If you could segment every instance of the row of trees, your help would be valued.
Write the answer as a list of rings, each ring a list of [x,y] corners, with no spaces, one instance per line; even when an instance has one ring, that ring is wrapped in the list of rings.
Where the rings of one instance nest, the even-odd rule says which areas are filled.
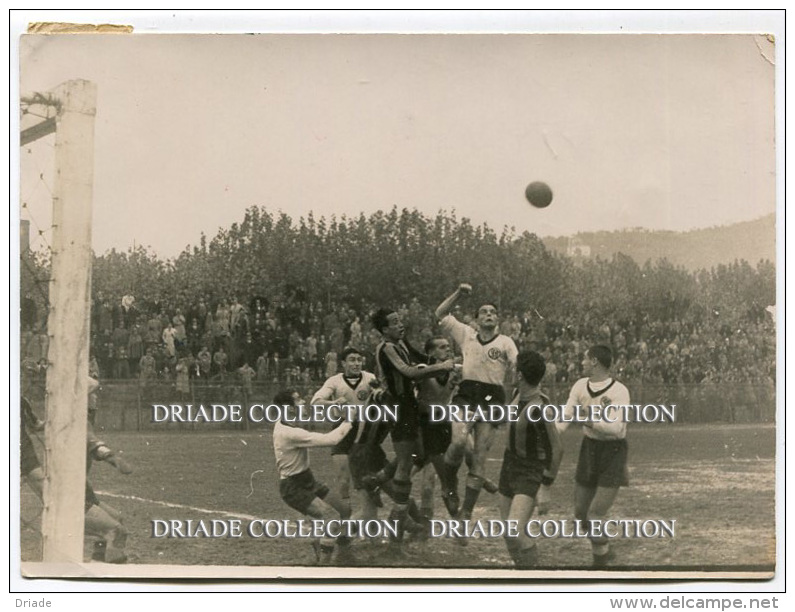
[[[572,315],[630,321],[645,317],[655,320],[731,315],[732,319],[758,316],[764,307],[775,302],[775,268],[768,260],[753,267],[746,262],[736,262],[693,273],[662,260],[640,264],[620,253],[609,260],[595,259],[577,263],[567,257],[549,252],[536,235],[507,228],[498,233],[486,225],[477,226],[453,213],[441,212],[433,217],[408,209],[377,212],[369,216],[318,218],[311,214],[296,221],[284,213],[276,214],[255,206],[246,211],[244,219],[209,239],[202,234],[199,244],[185,250],[173,260],[164,260],[141,246],[124,252],[113,250],[94,258],[93,291],[114,298],[131,293],[139,301],[168,304],[194,302],[200,296],[226,297],[235,294],[242,300],[251,295],[286,295],[298,288],[310,301],[379,304],[400,304],[416,296],[424,304],[436,304],[461,280],[474,285],[477,298],[496,300],[503,309],[518,312],[537,310],[543,316]],[[47,261],[27,255],[22,270],[23,292],[42,288],[34,276],[46,276]]]

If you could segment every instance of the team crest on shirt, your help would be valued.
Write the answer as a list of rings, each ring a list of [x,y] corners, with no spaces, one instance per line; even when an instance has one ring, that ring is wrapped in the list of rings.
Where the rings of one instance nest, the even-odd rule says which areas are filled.
[[[600,400],[601,406],[606,407],[612,404],[612,399],[607,396],[603,396]]]
[[[369,393],[367,389],[361,389],[357,391],[357,398],[360,400],[364,400],[368,397]]]
[[[487,352],[488,357],[494,360],[499,360],[502,356],[502,351],[499,349],[495,347],[492,348]]]

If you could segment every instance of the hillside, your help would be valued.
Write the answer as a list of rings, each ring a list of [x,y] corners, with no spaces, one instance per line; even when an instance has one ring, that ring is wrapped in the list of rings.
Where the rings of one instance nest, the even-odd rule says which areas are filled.
[[[542,239],[546,247],[556,252],[567,253],[571,246],[582,245],[590,250],[590,257],[610,258],[619,251],[631,257],[641,265],[650,259],[654,261],[663,258],[691,270],[711,267],[717,264],[731,262],[737,259],[743,259],[754,265],[760,260],[767,259],[775,262],[775,215],[771,214],[755,220],[724,226],[681,232],[649,230],[637,228],[616,231],[584,232],[571,237],[548,237]]]

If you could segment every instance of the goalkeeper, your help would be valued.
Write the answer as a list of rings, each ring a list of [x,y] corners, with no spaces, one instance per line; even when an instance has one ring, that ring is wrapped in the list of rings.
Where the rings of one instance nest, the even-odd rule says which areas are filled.
[[[121,512],[98,499],[88,479],[88,473],[94,461],[106,462],[126,475],[132,473],[132,467],[106,444],[97,437],[90,422],[87,422],[87,472],[85,496],[85,534],[101,538],[95,541],[92,560],[118,564],[127,562],[127,557],[124,549],[126,544],[127,532],[123,525]],[[99,386],[96,380],[89,378],[89,395],[97,391]]]

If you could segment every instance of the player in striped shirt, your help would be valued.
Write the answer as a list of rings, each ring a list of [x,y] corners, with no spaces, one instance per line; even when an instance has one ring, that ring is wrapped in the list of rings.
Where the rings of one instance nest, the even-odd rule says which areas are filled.
[[[575,501],[574,517],[587,526],[591,520],[604,520],[614,502],[620,486],[628,486],[627,469],[626,421],[619,417],[620,406],[631,404],[628,388],[611,376],[612,352],[608,346],[596,345],[588,348],[582,363],[585,378],[579,379],[572,387],[564,412],[567,418],[556,425],[560,432],[566,429],[578,406],[588,407],[601,404],[603,415],[600,420],[585,422],[583,426],[583,438],[576,472]],[[614,555],[606,538],[591,538],[594,567],[605,567]],[[581,413],[590,414],[590,408]]]
[[[448,405],[460,381],[460,366],[456,365],[452,372],[441,372],[435,376],[423,379],[416,383],[419,414],[420,445],[416,452],[412,476],[420,475],[422,486],[420,513],[427,518],[433,518],[433,493],[436,473],[442,481],[445,477],[444,455],[451,442],[452,432],[451,422],[444,420],[436,422],[431,421],[431,406],[435,404]],[[430,365],[447,361],[452,358],[452,349],[447,337],[437,336],[427,340],[424,347]],[[380,487],[393,477],[397,461],[393,461],[377,471],[373,470],[361,481],[371,488]],[[472,464],[472,450],[473,442],[470,435],[467,441],[465,460],[470,468]],[[450,497],[443,491],[442,497],[450,515],[454,517],[457,513],[457,507],[450,504]],[[483,486],[492,493],[496,493],[498,489],[496,483],[486,479]],[[428,464],[433,466],[433,470],[428,469]],[[422,364],[417,365],[421,368],[426,366]]]
[[[537,557],[535,541],[526,534],[523,527],[532,515],[538,500],[540,491],[552,485],[558,470],[563,452],[556,424],[540,418],[541,408],[550,403],[549,398],[540,391],[539,385],[545,373],[546,367],[543,357],[535,351],[524,351],[517,356],[519,410],[517,419],[510,422],[507,433],[506,446],[499,480],[500,508],[502,520],[516,520],[520,526],[518,538],[505,538],[508,550],[517,568],[524,569],[535,567]]]
[[[394,423],[391,434],[397,461],[396,470],[392,482],[394,506],[391,517],[408,526],[413,458],[419,439],[419,408],[416,397],[415,382],[432,377],[443,372],[450,372],[456,367],[452,359],[426,366],[428,358],[404,340],[405,330],[399,314],[393,310],[381,308],[373,316],[373,325],[384,339],[376,349],[376,364],[379,378],[390,399],[382,402],[398,405],[398,420]]]

